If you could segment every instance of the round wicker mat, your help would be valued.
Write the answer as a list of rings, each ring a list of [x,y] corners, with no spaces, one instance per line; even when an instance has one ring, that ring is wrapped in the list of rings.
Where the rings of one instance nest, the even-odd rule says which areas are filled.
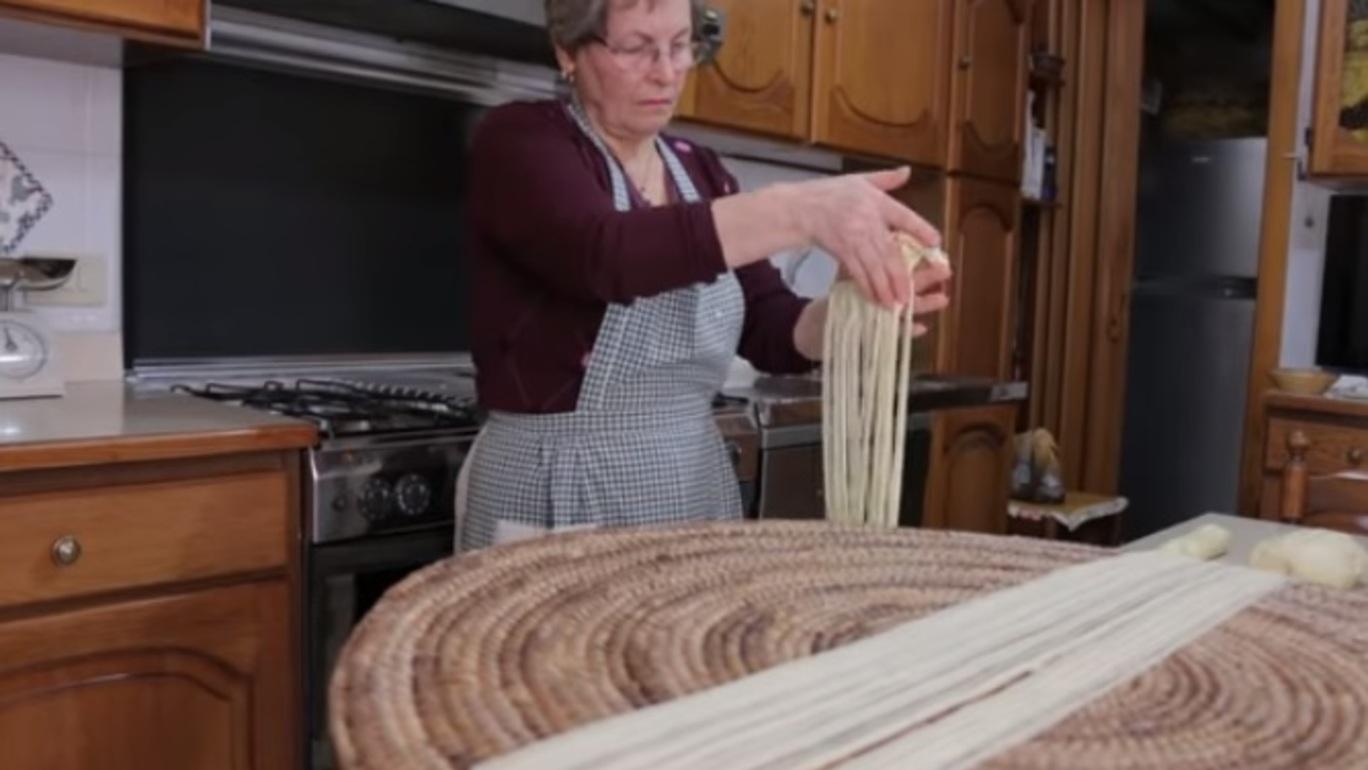
[[[1104,553],[1100,550],[1045,541],[909,530],[886,532],[790,522],[603,531],[545,538],[438,563],[398,584],[368,615],[347,644],[331,684],[331,728],[343,766],[352,770],[460,768],[578,725],[729,681],[766,667],[831,648],[968,599]],[[1146,673],[1082,708],[1044,734],[995,758],[988,767],[1201,770],[1221,768],[1368,768],[1368,591],[1341,592],[1291,585],[1258,603]]]

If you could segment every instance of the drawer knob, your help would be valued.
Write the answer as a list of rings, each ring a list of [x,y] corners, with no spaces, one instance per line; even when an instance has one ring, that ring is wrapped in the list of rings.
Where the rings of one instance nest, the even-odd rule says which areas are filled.
[[[82,553],[82,546],[74,536],[63,536],[54,542],[51,549],[52,560],[59,566],[69,566],[78,561]]]
[[[829,8],[826,12],[825,16],[826,20],[829,24],[834,24],[840,20],[840,11],[836,8]]]
[[[1348,461],[1351,465],[1358,466],[1362,464],[1364,460],[1364,453],[1363,449],[1356,447],[1349,449],[1347,456]]]

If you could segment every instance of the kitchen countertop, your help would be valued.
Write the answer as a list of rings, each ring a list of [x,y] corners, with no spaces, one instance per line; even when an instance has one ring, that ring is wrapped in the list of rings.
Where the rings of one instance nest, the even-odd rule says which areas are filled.
[[[1327,395],[1305,395],[1274,391],[1269,391],[1265,402],[1268,409],[1306,411],[1356,418],[1368,418],[1368,400]]]
[[[0,401],[0,472],[193,457],[240,452],[304,448],[316,442],[316,430],[311,423],[179,394],[135,394],[122,381],[69,383],[65,397]]]
[[[1250,553],[1260,541],[1295,530],[1296,526],[1268,520],[1214,513],[1208,513],[1122,546],[1122,551],[1139,551],[1155,549],[1170,539],[1181,536],[1206,524],[1215,524],[1232,532],[1231,543],[1226,553],[1217,561],[1248,567]],[[1357,541],[1368,549],[1368,538],[1357,537]]]
[[[822,413],[820,373],[808,375],[761,376],[748,386],[723,389],[724,395],[744,399],[753,405],[755,418],[762,432],[762,443],[768,448],[820,442]],[[908,431],[928,430],[931,424],[931,413],[941,410],[1024,401],[1029,389],[1025,382],[1001,382],[986,378],[928,375],[916,375],[909,384],[908,409]]]

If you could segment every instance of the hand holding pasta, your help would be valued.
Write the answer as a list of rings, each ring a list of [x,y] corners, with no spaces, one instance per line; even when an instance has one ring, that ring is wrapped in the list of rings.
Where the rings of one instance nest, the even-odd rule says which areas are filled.
[[[822,371],[824,481],[827,519],[840,522],[896,528],[901,504],[902,478],[916,298],[901,310],[891,309],[868,299],[851,280],[839,280],[831,290],[824,333],[824,353]],[[949,264],[941,249],[926,249],[907,236],[899,235],[904,265],[909,275],[926,261]]]

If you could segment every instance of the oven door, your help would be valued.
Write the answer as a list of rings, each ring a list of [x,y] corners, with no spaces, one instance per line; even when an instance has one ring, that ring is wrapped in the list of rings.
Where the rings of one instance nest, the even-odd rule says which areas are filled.
[[[308,624],[303,634],[307,659],[305,690],[308,708],[310,767],[332,769],[335,765],[328,734],[327,699],[330,676],[341,649],[356,625],[387,589],[417,569],[450,556],[453,551],[454,527],[440,526],[419,531],[312,546],[307,555],[308,582],[306,599]]]

